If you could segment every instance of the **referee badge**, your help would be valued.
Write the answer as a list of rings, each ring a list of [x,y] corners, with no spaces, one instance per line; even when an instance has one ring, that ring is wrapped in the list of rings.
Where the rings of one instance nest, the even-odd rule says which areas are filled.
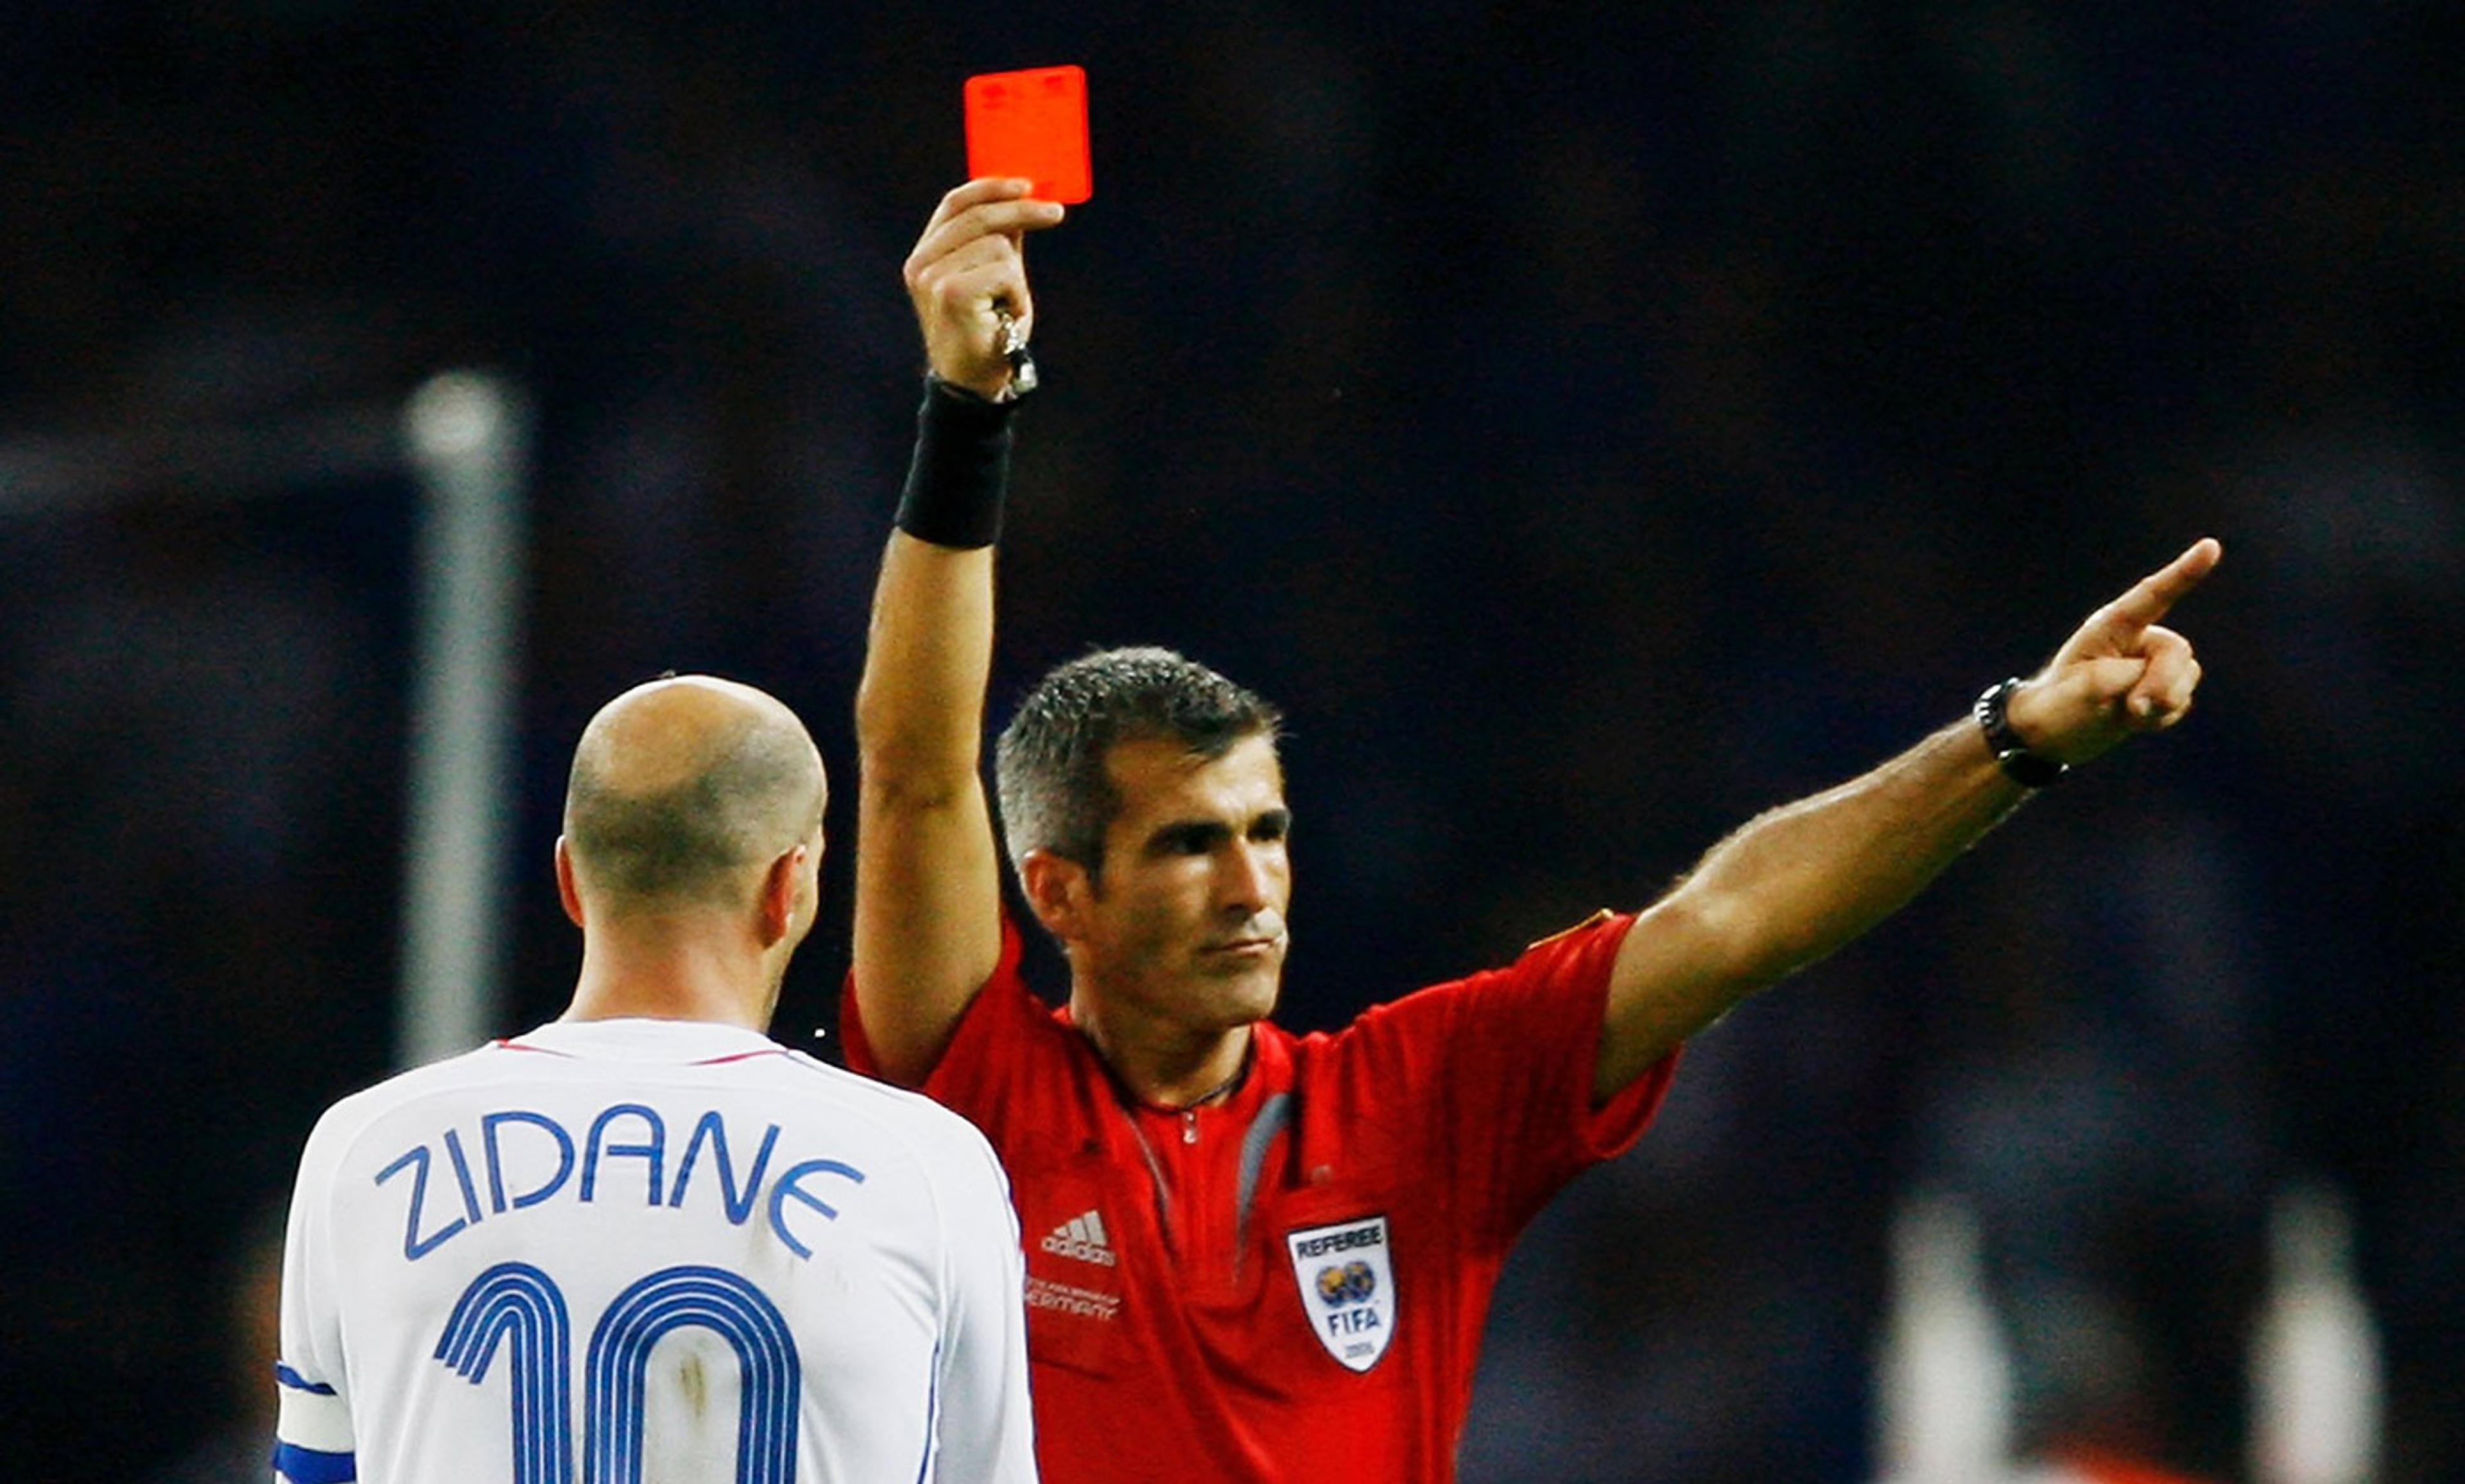
[[[1395,1324],[1395,1295],[1387,1218],[1381,1215],[1287,1232],[1286,1240],[1305,1317],[1329,1355],[1352,1371],[1364,1373],[1375,1365],[1388,1348]]]

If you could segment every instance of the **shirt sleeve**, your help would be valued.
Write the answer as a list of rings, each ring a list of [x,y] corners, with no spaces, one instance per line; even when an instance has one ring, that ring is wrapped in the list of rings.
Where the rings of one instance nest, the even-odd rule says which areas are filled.
[[[933,1479],[1031,1484],[1036,1479],[1023,1302],[1024,1265],[1018,1224],[1006,1179],[990,1146],[971,1128],[962,1128],[945,1229],[947,1301],[939,1349]]]
[[[273,1463],[276,1479],[294,1484],[335,1484],[356,1478],[355,1442],[345,1375],[342,1362],[336,1297],[331,1284],[330,1235],[325,1219],[334,1141],[328,1122],[321,1122],[302,1157],[286,1228],[279,1325],[281,1354],[275,1366],[278,1405]]]
[[[1387,1087],[1411,1089],[1412,1130],[1430,1159],[1457,1173],[1463,1217],[1493,1243],[1508,1245],[1551,1197],[1579,1172],[1632,1146],[1655,1115],[1675,1075],[1676,1051],[1603,1104],[1593,1106],[1592,1088],[1611,968],[1632,915],[1606,913],[1529,947],[1513,964],[1428,988],[1366,1012],[1351,1029],[1371,1076]]]

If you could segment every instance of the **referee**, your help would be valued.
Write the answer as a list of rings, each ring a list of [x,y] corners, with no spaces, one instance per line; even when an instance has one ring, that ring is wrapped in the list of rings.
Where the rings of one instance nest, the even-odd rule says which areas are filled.
[[[1019,242],[1063,218],[1018,181],[982,179],[944,196],[904,268],[930,365],[914,461],[878,581],[857,714],[861,780],[854,963],[842,1016],[851,1064],[935,1096],[983,1127],[1010,1171],[1026,1251],[1029,1344],[1042,1469],[1071,1482],[1450,1480],[1488,1303],[1505,1255],[1530,1218],[1574,1175],[1638,1139],[1669,1087],[1682,1042],[1746,997],[1838,948],[1895,911],[2024,800],[2133,735],[2169,727],[2187,713],[2201,673],[2187,642],[2160,620],[2221,558],[2205,539],[2088,617],[2039,672],[1990,686],[1968,712],[1870,773],[1750,820],[1657,900],[1570,926],[1505,965],[1402,995],[1331,1034],[1294,1035],[1274,1025],[1294,883],[1274,707],[1166,649],[1106,650],[1061,665],[1033,691],[1001,734],[995,758],[1004,842],[998,845],[980,756],[993,639],[994,547],[1033,310]],[[1068,1002],[1052,1009],[1020,978],[1018,931],[1003,911],[1003,844],[1028,909],[1067,959]]]

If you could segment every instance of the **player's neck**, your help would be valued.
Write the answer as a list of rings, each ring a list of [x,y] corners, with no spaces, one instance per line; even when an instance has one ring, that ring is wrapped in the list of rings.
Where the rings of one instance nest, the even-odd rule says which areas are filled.
[[[761,956],[699,933],[649,930],[601,931],[586,936],[584,958],[571,1003],[561,1019],[572,1021],[638,1018],[705,1021],[766,1031],[777,987]]]

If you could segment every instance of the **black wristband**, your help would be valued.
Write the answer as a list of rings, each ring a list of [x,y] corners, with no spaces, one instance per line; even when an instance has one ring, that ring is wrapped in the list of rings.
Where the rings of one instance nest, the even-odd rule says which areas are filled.
[[[2010,694],[2024,682],[2016,676],[1992,685],[1978,698],[1971,712],[2002,771],[2013,782],[2032,789],[2047,787],[2060,781],[2069,771],[2068,764],[2031,750],[2010,723],[2006,711]]]
[[[1017,404],[989,402],[928,375],[911,464],[895,519],[896,527],[922,541],[959,550],[992,546],[999,537],[1012,437],[1009,423]]]

